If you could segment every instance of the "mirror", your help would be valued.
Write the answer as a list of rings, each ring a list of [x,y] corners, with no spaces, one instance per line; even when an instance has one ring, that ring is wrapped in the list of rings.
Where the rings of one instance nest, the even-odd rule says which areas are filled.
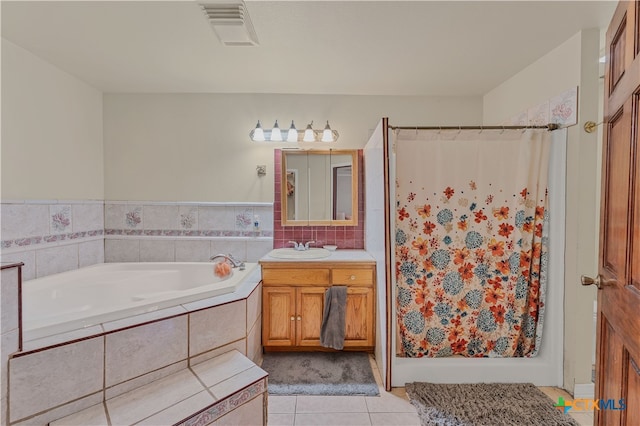
[[[311,150],[307,151],[282,151],[282,168],[281,197],[282,213],[281,220],[282,226],[324,225],[329,226],[356,226],[358,222],[358,161],[357,150],[332,150],[326,151]]]

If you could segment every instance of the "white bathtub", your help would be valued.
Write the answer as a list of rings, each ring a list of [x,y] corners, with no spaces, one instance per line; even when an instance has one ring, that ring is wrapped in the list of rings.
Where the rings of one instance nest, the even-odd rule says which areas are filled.
[[[23,282],[22,288],[23,322],[23,334],[26,341],[78,329],[215,296],[233,292],[246,276],[257,267],[257,263],[248,263],[244,272],[234,268],[231,275],[223,279],[214,276],[212,263],[106,263]]]

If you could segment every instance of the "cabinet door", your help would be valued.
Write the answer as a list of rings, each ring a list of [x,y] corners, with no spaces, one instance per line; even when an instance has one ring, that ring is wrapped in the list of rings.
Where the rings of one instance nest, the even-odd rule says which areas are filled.
[[[262,333],[264,346],[294,346],[295,330],[296,323],[295,318],[295,305],[296,301],[295,292],[295,288],[287,287],[263,287],[263,324]]]
[[[374,319],[375,315],[374,306],[374,289],[370,287],[350,287],[347,291],[346,309],[345,318],[346,327],[345,334],[345,348],[349,347],[374,346]]]
[[[320,332],[322,323],[324,304],[324,294],[327,287],[302,287],[297,289],[297,296],[296,339],[298,346],[309,346],[320,347]]]

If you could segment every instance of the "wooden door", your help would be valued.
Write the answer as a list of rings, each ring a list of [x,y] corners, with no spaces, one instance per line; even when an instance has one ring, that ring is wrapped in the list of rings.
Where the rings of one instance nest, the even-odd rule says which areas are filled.
[[[324,294],[327,288],[325,287],[301,287],[296,289],[297,295],[296,337],[297,346],[307,346],[320,347],[320,334],[323,316],[324,302]]]
[[[374,289],[371,287],[349,287],[347,293],[345,319],[345,338],[344,347],[369,347],[374,345],[374,327],[375,323],[374,318]]]
[[[296,303],[295,288],[291,287],[263,287],[263,306],[262,333],[264,346],[294,346],[295,342],[295,322]]]
[[[594,281],[599,287],[598,298],[597,354],[596,377],[596,398],[602,400],[599,410],[595,410],[596,425],[640,425],[640,166],[640,159],[638,153],[638,134],[640,122],[640,43],[638,2],[620,2],[607,32],[607,67],[605,75],[605,136],[603,146],[602,196],[600,234],[599,275]],[[586,284],[592,282],[587,279],[582,282]]]

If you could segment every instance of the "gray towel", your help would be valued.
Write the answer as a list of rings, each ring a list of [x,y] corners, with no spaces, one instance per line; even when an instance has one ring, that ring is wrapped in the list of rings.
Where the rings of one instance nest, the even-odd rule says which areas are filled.
[[[344,348],[345,330],[346,326],[345,321],[347,286],[332,286],[326,290],[322,325],[320,335],[320,341],[322,346],[340,350]]]

